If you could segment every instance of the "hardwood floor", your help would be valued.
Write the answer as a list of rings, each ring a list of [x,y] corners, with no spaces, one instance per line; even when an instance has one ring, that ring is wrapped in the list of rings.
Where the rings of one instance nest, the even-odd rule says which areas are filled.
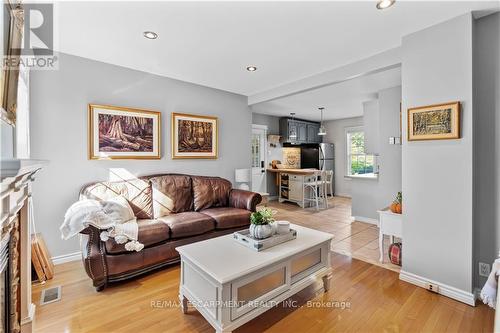
[[[292,203],[279,203],[276,201],[271,201],[267,206],[277,211],[276,218],[287,220],[303,226],[334,234],[334,238],[332,242],[332,251],[343,254],[398,272],[400,271],[400,267],[389,262],[387,253],[389,245],[389,237],[386,236],[384,240],[384,262],[379,262],[378,227],[371,224],[355,221],[351,222],[351,199],[344,197],[335,197],[329,199],[329,208],[318,210],[314,208],[309,208],[303,209]]]
[[[309,287],[291,298],[288,304],[280,304],[240,328],[235,332],[440,332],[493,332],[494,311],[482,304],[472,307],[442,296],[432,293],[400,280],[398,273],[335,252],[332,256],[333,277],[332,288],[324,294],[319,284]],[[185,316],[179,307],[178,296],[180,269],[177,265],[125,282],[114,284],[98,294],[85,273],[81,262],[72,262],[56,266],[55,278],[43,285],[35,285],[33,289],[33,302],[37,305],[34,326],[36,332],[214,332],[208,322],[192,307]],[[278,211],[277,219],[289,219],[295,223],[336,234],[334,243],[346,242],[345,248],[354,254],[372,242],[373,226],[357,222],[349,224],[347,220],[350,216],[350,200],[346,198],[333,198],[333,209],[317,211],[313,209],[304,210],[292,205],[271,202],[269,206]],[[39,307],[40,290],[62,284],[62,300]],[[367,242],[360,248],[355,247],[362,242]]]
[[[288,306],[282,304],[273,308],[240,328],[236,332],[425,332],[492,332],[494,311],[483,305],[472,307],[433,293],[399,280],[397,273],[344,255],[334,254],[331,259],[334,270],[331,290],[324,294],[318,285],[313,285],[291,298]],[[34,326],[36,332],[213,332],[212,328],[193,307],[185,316],[177,306],[178,283],[180,272],[178,265],[146,275],[132,281],[115,284],[100,293],[95,292],[79,261],[56,266],[56,277],[44,285],[34,286],[33,299],[37,305]],[[42,306],[38,306],[41,290],[55,285],[62,285],[62,301]]]

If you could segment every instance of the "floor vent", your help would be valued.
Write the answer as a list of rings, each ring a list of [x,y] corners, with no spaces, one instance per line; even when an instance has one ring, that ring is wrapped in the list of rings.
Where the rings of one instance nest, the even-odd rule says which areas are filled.
[[[61,286],[58,286],[42,290],[40,302],[40,305],[43,305],[59,301],[61,298]]]

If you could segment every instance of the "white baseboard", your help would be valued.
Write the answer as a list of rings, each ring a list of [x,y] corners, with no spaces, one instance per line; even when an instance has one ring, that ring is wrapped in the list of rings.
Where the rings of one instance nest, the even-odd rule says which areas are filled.
[[[64,263],[74,261],[81,260],[81,252],[79,251],[80,252],[76,252],[58,256],[55,256],[51,258],[55,266],[56,265],[62,264]]]
[[[352,216],[355,222],[356,221],[367,223],[375,225],[379,226],[378,225],[378,220],[376,219],[366,217],[358,216]]]
[[[352,198],[350,194],[339,193],[337,192],[336,191],[335,196],[341,197]]]
[[[401,270],[400,273],[399,279],[423,288],[426,288],[427,283],[431,283],[435,284],[439,286],[438,293],[442,295],[456,300],[475,307],[475,302],[476,298],[473,293],[467,292],[451,286],[429,279]]]

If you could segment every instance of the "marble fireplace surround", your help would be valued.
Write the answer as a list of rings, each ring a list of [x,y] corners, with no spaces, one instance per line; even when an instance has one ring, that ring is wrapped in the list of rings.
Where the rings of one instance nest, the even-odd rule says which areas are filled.
[[[0,196],[0,240],[10,237],[11,286],[10,290],[11,300],[10,326],[11,332],[32,332],[32,322],[36,306],[31,302],[31,225],[28,201],[31,197],[31,184],[35,179],[35,175],[48,162],[39,160],[1,159],[0,164],[0,177],[1,181]]]

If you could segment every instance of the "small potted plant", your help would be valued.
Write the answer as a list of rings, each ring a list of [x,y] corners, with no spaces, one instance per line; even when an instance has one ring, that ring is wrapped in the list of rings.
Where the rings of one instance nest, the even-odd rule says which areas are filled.
[[[403,213],[402,212],[402,192],[398,192],[396,197],[392,204],[391,203],[390,208],[391,212],[399,214]]]
[[[264,239],[270,237],[274,234],[275,230],[273,225],[275,220],[274,221],[273,215],[274,215],[272,210],[268,208],[264,208],[251,214],[250,221],[251,222],[249,230],[251,236],[256,239]]]

